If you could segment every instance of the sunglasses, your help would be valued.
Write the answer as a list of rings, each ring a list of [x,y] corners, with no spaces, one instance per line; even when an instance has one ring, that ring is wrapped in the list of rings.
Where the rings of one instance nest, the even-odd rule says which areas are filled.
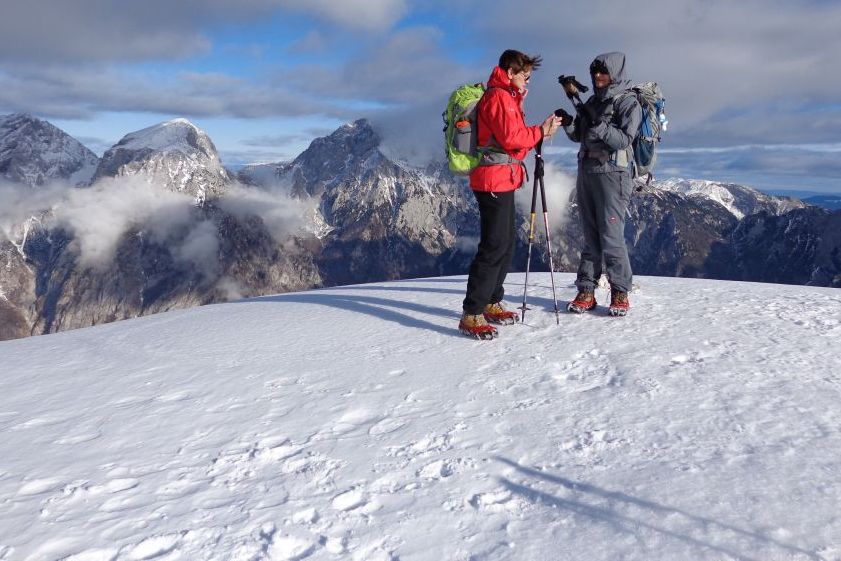
[[[597,74],[595,73],[605,74],[609,75],[610,74],[604,62],[600,60],[597,60],[590,64],[590,74]]]

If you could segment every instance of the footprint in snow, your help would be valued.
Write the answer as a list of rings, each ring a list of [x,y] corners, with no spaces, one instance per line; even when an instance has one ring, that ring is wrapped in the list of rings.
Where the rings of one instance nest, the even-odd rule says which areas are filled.
[[[86,443],[100,438],[102,434],[98,431],[91,431],[61,438],[54,441],[55,444],[66,445],[76,445]]]
[[[367,433],[371,436],[377,436],[392,433],[402,428],[406,425],[406,422],[402,420],[393,418],[386,418],[374,424]]]
[[[162,556],[172,552],[177,548],[181,539],[181,534],[170,534],[151,537],[140,542],[129,549],[127,558],[133,560],[144,560]]]
[[[32,496],[55,491],[63,487],[64,481],[54,478],[46,478],[42,479],[37,479],[26,482],[18,491],[18,496]]]
[[[506,489],[501,489],[493,491],[474,495],[466,501],[472,507],[480,511],[499,512],[509,511],[508,512],[523,510],[526,504],[522,498],[513,496],[512,492]]]
[[[275,535],[272,540],[267,552],[271,561],[295,561],[303,559],[313,554],[319,545],[319,541],[315,536],[297,535]]]
[[[61,559],[61,561],[115,561],[119,555],[119,551],[115,549],[89,549],[69,556]]]
[[[185,391],[186,392],[177,392],[169,394],[162,395],[155,398],[155,402],[156,401],[164,403],[185,401],[193,397],[190,393]]]
[[[197,481],[186,479],[174,481],[165,484],[159,488],[155,493],[156,495],[167,498],[177,498],[192,495],[198,492],[207,482]]]
[[[325,431],[324,436],[327,437],[347,434],[356,430],[364,426],[373,424],[381,421],[382,415],[366,409],[355,409],[346,412],[328,429]]]
[[[352,489],[334,497],[332,501],[332,505],[335,510],[346,512],[365,506],[367,504],[368,500],[365,493],[358,489]]]

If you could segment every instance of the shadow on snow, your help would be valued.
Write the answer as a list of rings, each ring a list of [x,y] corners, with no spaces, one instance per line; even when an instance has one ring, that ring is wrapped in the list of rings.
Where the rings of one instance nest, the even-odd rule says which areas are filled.
[[[694,546],[711,550],[741,561],[761,561],[761,559],[740,552],[726,544],[705,541],[687,534],[680,533],[645,519],[643,515],[677,516],[696,526],[700,535],[708,533],[710,529],[715,528],[753,542],[754,546],[761,545],[776,547],[790,554],[799,554],[815,561],[825,561],[821,556],[754,531],[746,530],[708,518],[692,514],[678,508],[666,506],[620,492],[606,490],[590,484],[578,482],[523,466],[507,458],[495,457],[494,459],[515,469],[523,475],[558,485],[577,494],[575,499],[558,497],[546,492],[537,490],[520,483],[516,483],[505,478],[500,478],[500,483],[507,489],[531,502],[547,505],[607,524],[618,531],[638,535],[640,530],[656,532]],[[643,512],[638,517],[623,513],[619,509],[633,507]],[[586,498],[608,501],[606,505],[587,504]]]

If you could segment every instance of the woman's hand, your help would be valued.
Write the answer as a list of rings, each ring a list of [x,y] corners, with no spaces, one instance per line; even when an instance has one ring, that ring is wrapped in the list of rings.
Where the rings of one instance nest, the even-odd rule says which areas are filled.
[[[562,119],[552,114],[541,124],[541,128],[544,138],[552,136],[562,124]]]

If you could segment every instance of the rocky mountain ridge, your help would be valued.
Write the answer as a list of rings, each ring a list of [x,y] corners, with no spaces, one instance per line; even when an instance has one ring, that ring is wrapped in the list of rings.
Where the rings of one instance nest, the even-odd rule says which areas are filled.
[[[247,166],[234,177],[223,168],[210,138],[189,122],[180,118],[127,135],[101,159],[91,185],[139,179],[154,186],[153,192],[184,194],[183,207],[129,222],[120,232],[112,257],[103,263],[86,263],[80,247],[86,235],[59,221],[35,216],[0,237],[0,339],[51,332],[228,299],[332,285],[414,277],[465,273],[479,240],[476,203],[464,180],[451,175],[442,164],[419,168],[390,160],[380,149],[380,136],[367,120],[354,121],[315,141],[292,162]],[[841,286],[838,215],[793,200],[771,197],[739,185],[672,179],[646,188],[632,197],[626,233],[636,274],[702,277]],[[574,197],[559,213],[560,227],[553,231],[556,270],[575,270],[582,240]],[[546,270],[545,258],[539,246],[533,255],[532,270]],[[278,219],[265,209],[268,204],[293,208]],[[528,240],[524,215],[519,230],[521,250]],[[526,252],[518,250],[513,268],[522,270]]]
[[[11,182],[34,187],[58,180],[67,182],[74,185],[87,183],[93,175],[100,159],[91,151],[75,139],[48,122],[26,114],[0,115],[0,178]]]

